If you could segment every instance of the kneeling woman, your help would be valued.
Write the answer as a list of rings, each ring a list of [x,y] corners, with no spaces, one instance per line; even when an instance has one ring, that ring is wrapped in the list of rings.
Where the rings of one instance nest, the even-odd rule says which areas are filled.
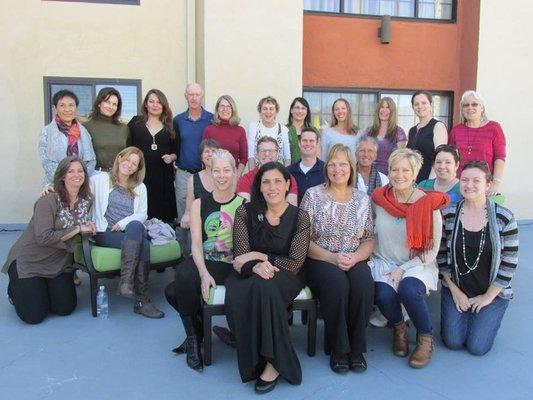
[[[239,207],[235,218],[234,235],[235,271],[227,278],[225,304],[229,326],[235,334],[239,372],[243,382],[256,379],[255,390],[259,393],[266,393],[274,388],[280,376],[292,384],[300,384],[302,376],[299,362],[290,340],[287,309],[303,287],[303,281],[299,273],[306,256],[309,244],[310,227],[308,213],[286,202],[286,196],[290,187],[290,174],[284,166],[277,162],[268,162],[260,168],[253,182],[251,197],[251,202]]]
[[[441,298],[441,333],[444,344],[451,349],[461,349],[465,347],[473,355],[484,355],[490,350],[509,302],[513,295],[510,283],[518,262],[518,229],[513,214],[507,209],[486,198],[491,184],[491,175],[487,163],[483,161],[466,162],[461,174],[460,186],[464,201],[443,210],[444,234],[438,260],[443,282]]]
[[[202,328],[200,315],[201,309],[201,299],[208,300],[210,288],[218,284],[222,285],[233,268],[233,225],[237,208],[243,203],[244,199],[234,193],[234,180],[236,172],[235,161],[232,155],[226,150],[215,150],[211,157],[211,172],[214,185],[214,190],[193,201],[190,210],[190,225],[192,244],[192,259],[188,258],[177,267],[174,282],[167,286],[165,293],[168,301],[180,314],[187,337],[185,344],[177,348],[175,352],[185,351],[187,355],[187,363],[190,368],[201,371],[204,367],[200,351]]]
[[[60,161],[53,178],[54,192],[46,194],[35,203],[33,215],[25,231],[10,250],[2,272],[8,272],[9,278],[8,295],[20,319],[31,324],[38,324],[50,313],[61,315],[69,315],[75,310],[77,298],[73,280],[73,271],[68,268],[72,263],[72,239],[79,233],[94,233],[94,225],[87,219],[91,203],[91,197],[87,169],[84,162],[76,156],[69,156]]]
[[[382,313],[393,327],[393,352],[396,356],[405,357],[408,353],[408,326],[403,317],[401,307],[402,303],[417,331],[417,343],[409,361],[410,367],[419,368],[428,365],[433,351],[433,332],[426,297],[430,290],[437,290],[438,274],[436,258],[441,238],[442,224],[440,209],[449,203],[448,194],[430,191],[424,192],[416,187],[415,181],[422,164],[422,158],[419,152],[409,149],[400,149],[393,152],[389,159],[389,175],[390,185],[376,189],[372,194],[372,198],[375,215],[375,231],[377,238],[377,245],[369,263],[375,282],[375,301]]]
[[[343,373],[351,369],[357,372],[364,372],[368,366],[362,353],[366,352],[366,328],[373,305],[374,285],[369,267],[366,262],[374,247],[373,225],[369,197],[354,187],[356,174],[354,158],[350,147],[340,144],[335,144],[330,148],[326,163],[326,183],[307,190],[300,206],[309,212],[312,229],[309,257],[306,263],[306,274],[309,286],[318,297],[325,325],[325,350],[327,354],[331,353],[330,368],[337,373]]]
[[[117,294],[128,297],[135,297],[134,312],[150,318],[164,318],[164,313],[158,310],[150,301],[147,295],[150,264],[150,244],[143,224],[147,217],[147,192],[143,181],[145,173],[145,163],[142,151],[135,147],[127,147],[116,155],[111,171],[96,174],[91,177],[91,187],[94,197],[93,218],[98,232],[95,237],[95,242],[99,246],[121,249],[121,262],[120,279]]]

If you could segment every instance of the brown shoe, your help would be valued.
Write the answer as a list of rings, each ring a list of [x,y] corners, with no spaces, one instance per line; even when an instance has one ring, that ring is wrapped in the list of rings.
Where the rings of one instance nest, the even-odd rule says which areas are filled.
[[[434,350],[433,342],[433,338],[432,334],[417,334],[417,343],[415,348],[411,356],[409,361],[409,365],[414,368],[422,368],[426,366],[429,362]]]
[[[409,326],[406,321],[402,321],[402,322],[393,326],[393,352],[395,356],[402,357],[407,357],[409,349],[408,338],[408,332]]]
[[[123,240],[121,248],[121,257],[120,280],[117,289],[117,295],[131,298],[134,297],[134,276],[136,272],[136,268],[139,262],[140,244],[138,241],[130,240]]]

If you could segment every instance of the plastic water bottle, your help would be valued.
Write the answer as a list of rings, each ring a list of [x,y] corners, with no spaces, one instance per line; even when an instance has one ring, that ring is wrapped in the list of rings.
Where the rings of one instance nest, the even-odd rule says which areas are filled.
[[[105,319],[109,318],[108,317],[108,297],[105,286],[101,285],[97,293],[97,314],[98,318]]]

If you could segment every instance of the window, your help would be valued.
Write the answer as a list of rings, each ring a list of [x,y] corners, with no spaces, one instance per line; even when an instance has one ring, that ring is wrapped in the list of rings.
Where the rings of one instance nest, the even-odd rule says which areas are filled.
[[[445,20],[455,20],[455,0],[304,0],[304,10],[311,11],[379,16],[387,14],[396,17],[415,18]]]
[[[126,123],[134,116],[139,114],[141,99],[141,80],[86,78],[45,77],[44,77],[45,113],[45,123],[48,124],[51,120],[53,116],[53,108],[52,97],[58,90],[67,89],[73,91],[77,96],[79,100],[77,112],[82,122],[87,119],[92,109],[92,104],[97,94],[102,88],[110,86],[118,90],[121,95],[122,101],[122,107],[121,120]]]
[[[115,4],[136,5],[140,5],[140,0],[42,0],[45,1],[53,1],[72,2],[76,2],[95,3],[100,3]]]
[[[376,105],[381,98],[386,97],[390,97],[395,101],[398,111],[398,125],[403,128],[406,132],[418,122],[411,105],[411,97],[414,91],[369,90],[325,90],[305,89],[304,87],[303,96],[309,103],[311,109],[312,119],[312,125],[321,130],[330,126],[331,118],[331,108],[333,103],[337,98],[342,97],[349,101],[352,111],[352,117],[354,122],[358,125],[360,129],[366,129],[372,125]],[[449,92],[432,92],[433,96],[434,117],[442,122],[450,129],[452,125],[452,113],[453,95]]]

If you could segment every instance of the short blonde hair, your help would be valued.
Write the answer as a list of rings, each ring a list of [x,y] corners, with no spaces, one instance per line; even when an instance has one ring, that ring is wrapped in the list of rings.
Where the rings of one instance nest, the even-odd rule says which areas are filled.
[[[324,169],[325,185],[328,189],[331,185],[331,181],[329,178],[327,168],[330,160],[336,156],[340,153],[344,153],[350,165],[350,175],[347,183],[348,187],[354,187],[356,179],[355,180],[356,172],[356,164],[354,155],[349,147],[338,142],[329,149],[326,161],[324,165]]]
[[[217,101],[215,107],[213,120],[213,124],[220,125],[221,121],[218,111],[219,106],[222,100],[226,100],[230,105],[232,109],[232,115],[228,121],[230,125],[238,125],[240,122],[240,117],[239,117],[236,104],[233,98],[229,95],[221,95]]]
[[[389,173],[394,165],[403,159],[407,159],[413,172],[416,178],[421,168],[423,163],[423,159],[422,155],[418,151],[407,148],[403,148],[393,151],[388,160],[388,167]]]
[[[128,179],[126,188],[128,192],[131,197],[135,197],[134,188],[143,182],[145,175],[145,161],[143,153],[139,148],[133,146],[127,147],[118,153],[114,161],[113,167],[109,173],[110,177],[110,183],[112,187],[118,186],[118,172],[120,159],[124,158],[128,158],[130,155],[134,154],[138,155],[139,159],[138,167],[136,172],[131,175]]]

